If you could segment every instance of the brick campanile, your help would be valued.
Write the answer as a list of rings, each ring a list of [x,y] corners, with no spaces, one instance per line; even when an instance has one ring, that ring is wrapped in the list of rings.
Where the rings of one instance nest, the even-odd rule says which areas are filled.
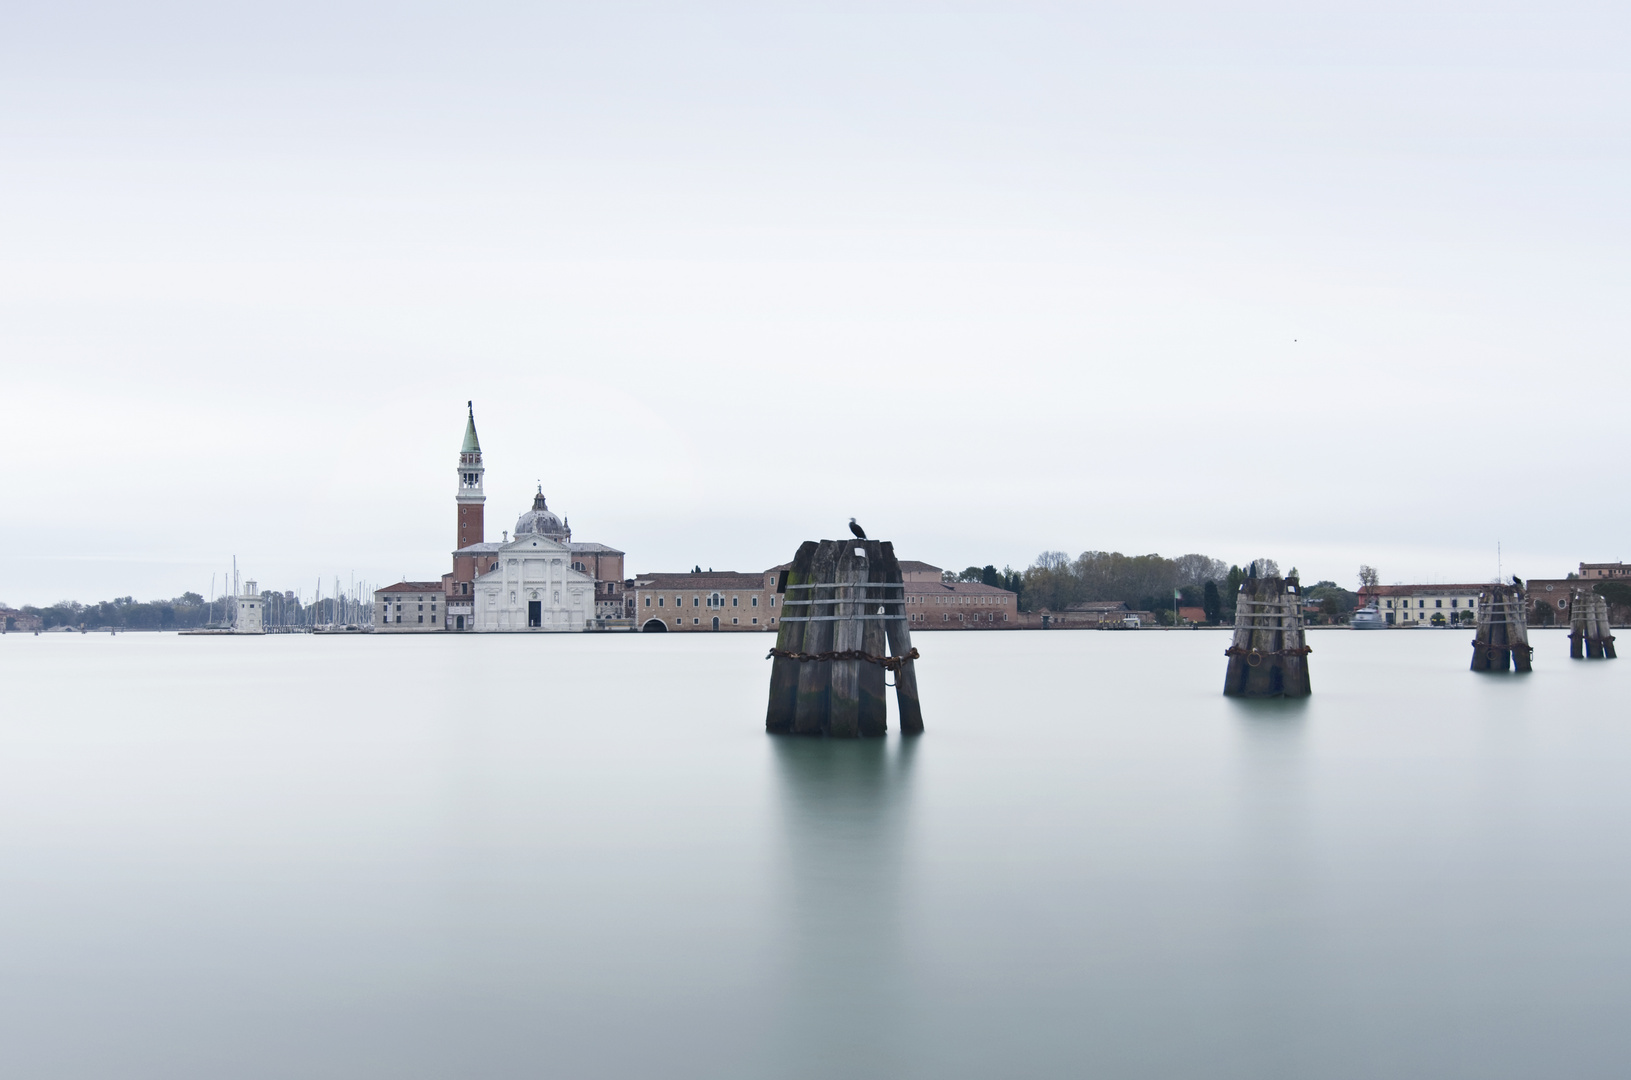
[[[467,402],[469,414],[458,466],[459,483],[456,496],[457,514],[457,549],[484,542],[484,501],[482,456],[473,416],[473,402]]]

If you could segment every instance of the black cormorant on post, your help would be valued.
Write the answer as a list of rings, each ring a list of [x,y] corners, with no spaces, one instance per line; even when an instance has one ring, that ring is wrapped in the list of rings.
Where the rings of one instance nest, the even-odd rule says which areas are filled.
[[[1512,581],[1514,585],[1519,587],[1523,587],[1523,582],[1517,575],[1513,575]]]
[[[862,528],[858,525],[855,518],[851,517],[849,520],[849,526],[850,530],[855,537],[862,540],[867,540],[866,534]]]

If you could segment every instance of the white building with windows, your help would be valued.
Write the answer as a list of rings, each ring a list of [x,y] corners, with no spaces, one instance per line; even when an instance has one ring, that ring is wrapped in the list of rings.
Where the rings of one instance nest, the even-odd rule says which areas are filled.
[[[1489,586],[1478,584],[1446,584],[1442,585],[1397,585],[1364,587],[1358,593],[1358,604],[1362,607],[1374,602],[1388,626],[1446,626],[1463,623],[1470,624],[1476,620],[1477,600],[1480,592]]]
[[[444,628],[445,604],[441,582],[401,582],[375,591],[374,624],[376,632],[422,632],[439,631]]]
[[[574,632],[585,630],[596,613],[596,581],[591,576],[572,568],[574,558],[571,546],[540,531],[524,531],[511,540],[497,545],[483,560],[493,568],[477,576],[471,584],[473,599],[472,629],[478,632]]]

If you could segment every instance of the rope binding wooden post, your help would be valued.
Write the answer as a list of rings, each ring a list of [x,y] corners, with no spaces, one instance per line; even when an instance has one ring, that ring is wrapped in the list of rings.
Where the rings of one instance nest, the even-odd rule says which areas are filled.
[[[886,687],[894,685],[902,735],[920,735],[924,730],[915,674],[918,651],[911,646],[903,578],[891,542],[861,539],[805,541],[778,582],[778,640],[766,656],[773,661],[765,726],[770,733],[849,737],[883,737],[887,728]],[[886,673],[895,676],[894,684],[886,682]]]
[[[1254,572],[1241,586],[1237,599],[1235,629],[1231,645],[1224,651],[1229,660],[1224,695],[1254,698],[1310,696],[1311,690],[1307,658],[1312,649],[1306,643],[1302,613],[1300,583],[1296,577],[1256,576]]]
[[[1470,669],[1479,672],[1504,671],[1531,672],[1533,651],[1527,640],[1526,599],[1523,586],[1515,580],[1511,585],[1496,584],[1484,587],[1478,597],[1477,626]]]
[[[1611,659],[1617,657],[1614,644],[1615,638],[1610,631],[1610,613],[1607,599],[1585,586],[1576,586],[1572,591],[1570,602],[1571,629],[1570,636],[1570,657],[1577,659]]]

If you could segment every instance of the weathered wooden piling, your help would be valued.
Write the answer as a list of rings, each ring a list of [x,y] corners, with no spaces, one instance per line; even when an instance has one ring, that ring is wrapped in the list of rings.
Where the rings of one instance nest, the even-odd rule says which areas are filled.
[[[766,719],[767,732],[853,738],[884,736],[887,724],[886,673],[894,673],[902,735],[922,734],[923,727],[913,661],[918,655],[910,643],[902,575],[890,542],[866,540],[805,541],[778,585],[780,608],[778,640],[768,656],[773,659]]]
[[[1471,667],[1472,671],[1531,671],[1533,650],[1527,640],[1524,591],[1520,585],[1491,585],[1481,591],[1478,600],[1477,624]]]
[[[1577,588],[1572,591],[1570,602],[1571,621],[1570,646],[1570,658],[1616,658],[1613,635],[1610,630],[1608,599],[1588,589]]]
[[[1300,697],[1312,694],[1306,655],[1313,650],[1306,643],[1302,616],[1300,586],[1297,579],[1274,577],[1250,577],[1241,585],[1237,600],[1235,629],[1232,644],[1224,651],[1229,660],[1224,693],[1231,697]]]

